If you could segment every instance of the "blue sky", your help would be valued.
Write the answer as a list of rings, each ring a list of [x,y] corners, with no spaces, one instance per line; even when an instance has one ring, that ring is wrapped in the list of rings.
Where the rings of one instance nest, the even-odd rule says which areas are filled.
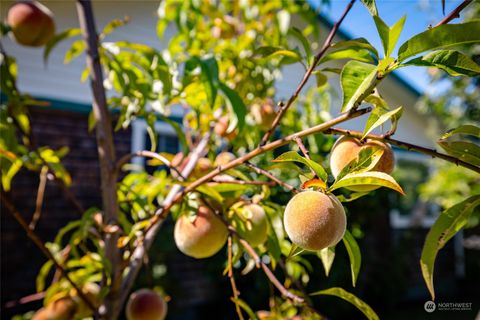
[[[444,17],[442,11],[441,0],[377,0],[377,5],[380,17],[390,26],[404,15],[408,16],[403,30],[397,45],[397,49],[405,41],[416,34],[426,30],[430,24],[436,24]],[[381,53],[382,49],[380,38],[377,33],[375,25],[368,11],[359,0],[357,1],[343,22],[341,29],[353,37],[363,37],[370,41]],[[398,71],[398,73],[420,91],[426,91],[429,81],[425,68],[413,67],[409,67]],[[323,8],[322,13],[327,15],[332,21],[336,21],[340,17],[349,1],[347,0],[331,0],[331,5]],[[446,3],[445,13],[447,14],[458,5],[461,1],[447,0]],[[313,5],[318,4],[318,0],[309,0]]]

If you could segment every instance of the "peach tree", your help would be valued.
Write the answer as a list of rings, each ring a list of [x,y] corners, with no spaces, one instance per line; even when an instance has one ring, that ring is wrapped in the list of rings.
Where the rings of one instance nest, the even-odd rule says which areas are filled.
[[[414,66],[441,69],[450,76],[479,77],[480,66],[456,47],[480,43],[480,20],[451,23],[471,1],[464,1],[436,25],[410,38],[394,53],[406,16],[390,27],[382,19],[373,0],[362,0],[375,23],[383,48],[375,48],[365,37],[335,42],[337,30],[356,1],[350,1],[324,41],[320,44],[317,13],[305,2],[191,1],[164,0],[159,4],[156,29],[159,38],[166,38],[168,44],[161,50],[139,43],[109,40],[109,34],[120,31],[129,20],[114,20],[97,33],[91,1],[77,0],[79,28],[64,30],[51,37],[50,11],[36,2],[30,3],[26,12],[12,6],[2,33],[25,45],[45,44],[44,55],[45,62],[58,43],[68,38],[75,38],[65,55],[66,63],[85,53],[87,66],[79,77],[90,80],[93,96],[89,127],[96,132],[100,166],[102,206],[84,211],[81,220],[71,222],[60,230],[52,242],[44,244],[9,198],[11,181],[20,169],[38,172],[41,179],[50,173],[67,193],[72,180],[60,161],[69,151],[36,145],[31,138],[29,109],[46,104],[17,89],[15,59],[2,44],[1,89],[6,98],[1,105],[1,138],[2,204],[22,226],[48,260],[39,272],[36,285],[39,292],[45,291],[44,308],[22,318],[45,319],[119,318],[125,304],[127,319],[164,319],[167,307],[161,295],[146,289],[130,294],[146,256],[165,219],[171,215],[176,222],[173,240],[183,254],[200,259],[209,257],[222,250],[227,250],[224,274],[228,276],[232,289],[232,300],[239,319],[284,319],[296,316],[311,319],[325,317],[313,304],[317,295],[330,295],[349,301],[369,319],[379,318],[368,304],[339,286],[315,292],[306,292],[312,266],[305,256],[316,256],[328,275],[335,257],[335,246],[346,246],[351,265],[334,265],[338,268],[351,268],[352,287],[356,285],[361,268],[361,249],[350,231],[349,216],[356,214],[345,210],[344,205],[382,187],[403,194],[403,189],[392,176],[395,162],[391,145],[445,160],[476,174],[480,173],[480,127],[463,122],[439,138],[440,152],[394,138],[397,127],[401,125],[402,106],[390,106],[377,86],[396,69]],[[440,214],[425,239],[419,269],[434,300],[433,279],[435,259],[440,249],[478,213],[480,194],[472,193]],[[275,303],[269,311],[253,311],[242,298],[234,281],[240,267],[243,275],[257,268],[276,289],[271,298]],[[113,135],[140,118],[146,120],[151,148],[116,158]],[[182,152],[174,155],[157,151],[158,136],[154,124],[159,121],[168,122],[177,133]],[[285,67],[292,64],[304,66],[304,77],[286,100],[278,96],[275,86],[282,77],[288,77]],[[362,132],[343,129],[341,124],[362,115],[368,115]],[[36,24],[46,33],[39,43],[25,38],[32,33],[18,32]],[[135,157],[148,157],[150,166],[159,167],[152,174],[129,163]],[[332,100],[331,74],[338,75],[342,92],[342,101]],[[169,119],[172,109],[182,111],[182,124]],[[61,275],[50,282],[48,275],[55,269]],[[333,114],[333,103],[340,103],[340,114]],[[317,86],[306,86],[308,80],[314,76]],[[334,145],[333,135],[341,136]],[[288,200],[285,208],[279,198]],[[383,134],[372,134],[381,127]]]

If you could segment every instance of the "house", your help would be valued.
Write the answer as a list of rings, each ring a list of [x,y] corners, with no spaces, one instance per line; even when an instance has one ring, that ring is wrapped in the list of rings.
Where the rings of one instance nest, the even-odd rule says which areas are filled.
[[[39,145],[49,145],[53,148],[68,145],[71,151],[65,159],[65,164],[73,179],[72,191],[86,208],[99,204],[99,177],[94,135],[87,131],[87,118],[91,108],[91,93],[88,83],[80,83],[80,76],[85,66],[85,56],[81,56],[67,65],[63,65],[64,54],[72,40],[63,41],[52,51],[47,66],[43,62],[43,50],[21,47],[5,37],[2,41],[7,53],[17,58],[18,67],[18,85],[20,90],[51,103],[49,107],[31,108],[33,134]],[[1,260],[9,262],[2,265],[2,306],[7,302],[35,292],[34,280],[42,259],[22,232],[7,215],[2,214],[2,247]],[[155,31],[157,2],[143,1],[123,1],[116,3],[105,1],[94,2],[95,18],[99,29],[113,19],[129,16],[131,22],[109,36],[108,41],[125,40],[147,44],[159,49],[165,46],[169,36],[159,41]],[[405,106],[404,114],[396,136],[399,140],[412,141],[427,148],[434,144],[424,131],[425,120],[413,107],[421,93],[400,77],[395,75],[386,79],[381,86],[383,95],[392,106]],[[47,189],[42,218],[37,229],[42,239],[51,240],[54,231],[79,215],[68,201],[63,200],[61,190],[52,183]],[[23,172],[14,179],[12,196],[24,215],[32,214],[35,204],[34,195],[36,191],[37,178],[33,173]],[[117,155],[121,155],[145,148],[147,142],[145,123],[141,120],[136,120],[129,129],[118,132],[115,137]],[[204,288],[212,284],[198,276],[198,265],[189,265],[189,259],[176,256],[174,263],[187,269],[191,278],[185,280],[190,291],[183,299],[192,305],[206,300]],[[44,1],[55,14],[58,31],[78,26],[75,1]],[[289,65],[284,71],[289,75],[278,83],[278,98],[288,97],[301,79],[303,71],[299,65]],[[162,133],[159,145],[161,151],[176,152],[179,146],[173,130],[165,123],[158,122],[157,130]],[[408,154],[398,150],[397,158],[407,164],[422,162],[428,172],[426,157]],[[392,219],[385,220],[395,228],[407,228],[409,219],[392,210]],[[364,117],[347,124],[346,128],[362,130]],[[2,20],[13,1],[2,1],[1,12]],[[331,26],[331,21],[320,17],[319,22],[325,29]],[[348,34],[339,31],[338,39],[349,38]],[[181,117],[181,111],[174,109],[172,117]],[[332,78],[332,85],[338,87],[338,79]],[[137,164],[142,164],[143,159],[137,159]],[[417,266],[415,273],[420,272]]]

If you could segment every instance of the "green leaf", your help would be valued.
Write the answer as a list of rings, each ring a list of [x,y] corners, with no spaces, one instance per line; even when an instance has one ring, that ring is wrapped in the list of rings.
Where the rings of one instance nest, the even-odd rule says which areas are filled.
[[[317,70],[312,73],[315,75],[315,76],[317,84],[317,87],[320,88],[324,86],[328,81],[328,77],[320,71]]]
[[[257,49],[255,54],[263,58],[263,59],[282,58],[282,64],[289,64],[297,62],[302,60],[302,57],[295,51],[286,49],[279,47],[268,46],[264,46]]]
[[[480,195],[475,195],[455,205],[441,213],[435,222],[427,235],[422,251],[420,262],[423,277],[433,300],[435,299],[435,295],[433,281],[433,277],[435,260],[439,250],[443,248],[448,241],[461,229],[463,228],[468,221],[469,217],[476,207],[480,205]]]
[[[313,56],[313,54],[311,48],[310,42],[304,35],[301,30],[300,30],[296,27],[291,27],[288,32],[288,35],[293,37],[295,38],[301,43],[306,55],[307,59],[308,62],[311,63]]]
[[[324,290],[318,291],[309,295],[313,296],[318,295],[329,295],[338,297],[344,300],[349,302],[360,310],[368,319],[373,320],[379,320],[378,315],[372,310],[370,306],[360,299],[351,293],[350,293],[339,287],[335,287]]]
[[[366,92],[374,80],[377,68],[374,65],[356,61],[350,61],[342,68],[341,79],[341,84],[343,95],[342,112],[345,112],[357,106],[365,95],[371,92]]]
[[[217,61],[213,58],[201,59],[197,57],[192,57],[186,62],[185,67],[185,73],[187,76],[183,79],[188,79],[188,77],[199,65],[201,69],[201,73],[200,78],[205,88],[208,99],[212,108],[214,107],[215,101],[219,84],[218,69]]]
[[[467,75],[468,76],[476,76],[480,74],[480,66],[469,57],[455,50],[438,50],[430,53],[424,56],[410,60],[402,64],[401,67],[414,65],[412,66],[436,67],[445,71],[453,76]]]
[[[258,320],[258,318],[255,313],[254,313],[250,307],[246,302],[239,298],[234,298],[232,297],[231,299],[234,303],[239,305],[248,315],[250,320]]]
[[[68,186],[73,182],[70,175],[61,162],[60,159],[68,150],[65,146],[65,149],[61,149],[57,151],[47,148],[42,148],[38,149],[39,155],[43,160],[43,161],[47,162],[50,168],[58,179],[62,180],[65,185]]]
[[[86,49],[86,47],[85,40],[82,39],[74,41],[69,49],[65,54],[64,59],[64,64],[69,64],[72,60],[76,58]]]
[[[286,258],[286,262],[287,261],[305,252],[305,249],[302,248],[293,243],[292,244],[290,250]]]
[[[43,57],[44,63],[46,64],[48,60],[48,58],[51,52],[58,43],[63,40],[72,37],[77,36],[81,34],[81,30],[78,28],[72,28],[64,31],[56,35],[45,45]]]
[[[344,195],[338,195],[337,198],[340,202],[350,202],[355,200],[361,197],[369,194],[371,192],[353,192],[355,193],[351,193],[348,197]]]
[[[358,156],[347,164],[340,172],[336,178],[336,182],[340,180],[348,174],[358,172],[364,172],[372,170],[378,162],[382,156],[384,152],[384,150],[378,146],[370,146],[366,147],[363,147],[358,154]]]
[[[220,88],[226,97],[227,105],[233,113],[234,117],[230,117],[229,128],[237,126],[240,132],[243,128],[245,123],[245,118],[247,113],[247,109],[243,101],[236,91],[230,88],[224,83],[219,83]]]
[[[347,229],[342,240],[345,246],[350,260],[352,279],[352,283],[353,287],[355,287],[361,265],[361,254],[360,249],[355,239],[351,233]]]
[[[335,48],[359,48],[366,49],[373,53],[376,58],[379,58],[378,52],[375,47],[374,47],[364,38],[358,38],[354,39],[336,42],[330,47]]]
[[[224,199],[220,193],[216,190],[215,189],[204,184],[204,185],[199,186],[196,190],[201,193],[213,199],[219,203],[223,203]]]
[[[437,143],[449,154],[463,161],[467,162],[476,166],[480,166],[480,146],[477,145],[471,142],[461,141],[451,141],[439,140]]]
[[[387,174],[382,172],[372,171],[367,171],[369,172],[352,173],[345,176],[341,179],[335,182],[329,189],[329,192],[343,187],[354,186],[362,186],[366,185],[375,186],[381,186],[389,188],[394,190],[404,195],[405,195],[404,191],[400,186],[394,179],[394,178]]]
[[[37,292],[43,292],[46,286],[45,283],[50,271],[54,265],[52,260],[48,260],[48,261],[44,263],[39,272],[36,278],[36,286]]]
[[[288,151],[279,156],[275,159],[274,158],[273,162],[297,162],[302,163],[306,165],[312,169],[316,174],[318,177],[324,181],[327,181],[328,177],[328,175],[323,167],[319,164],[309,159],[304,158],[295,151]]]
[[[115,19],[106,24],[101,33],[100,36],[101,39],[105,38],[105,36],[111,33],[117,28],[125,25],[129,22],[129,18],[127,17],[123,18],[125,19]]]
[[[441,137],[440,139],[445,139],[451,137],[452,135],[459,134],[470,135],[476,137],[480,137],[480,127],[473,125],[462,125],[458,127],[450,130]]]
[[[171,125],[175,132],[178,138],[179,139],[183,154],[188,154],[189,152],[188,145],[185,134],[184,130],[180,124],[165,116],[161,115],[157,115],[158,117],[167,123]]]
[[[447,24],[438,26],[416,35],[401,45],[398,52],[398,60],[399,62],[423,52],[443,48],[469,43],[480,42],[480,20],[474,20],[460,24]]]
[[[4,163],[8,161],[2,160],[2,175],[1,177],[2,185],[5,191],[10,191],[11,185],[11,181],[16,174],[21,168],[23,164],[22,160],[19,158],[14,159],[11,163],[8,163],[6,169]]]
[[[403,111],[403,107],[401,106],[391,111],[387,109],[375,107],[367,120],[364,130],[362,138],[363,139],[372,131],[376,128],[383,124],[388,120],[391,119],[393,124],[394,121],[398,121]]]
[[[377,9],[375,0],[361,0],[361,1],[364,5],[369,11],[372,16],[376,16],[378,15],[378,11]]]
[[[392,27],[388,27],[382,19],[378,16],[373,16],[374,21],[381,39],[382,44],[384,48],[385,57],[390,57],[391,54],[397,42],[404,25],[407,16],[404,16],[397,21]]]
[[[325,271],[325,275],[328,277],[332,265],[335,257],[335,246],[331,247],[328,247],[321,250],[318,253],[319,258],[320,258],[323,265]]]
[[[332,60],[347,59],[351,59],[366,62],[373,62],[375,61],[368,50],[360,48],[345,48],[347,49],[342,49],[335,51],[329,53],[322,58],[319,63],[323,63]]]

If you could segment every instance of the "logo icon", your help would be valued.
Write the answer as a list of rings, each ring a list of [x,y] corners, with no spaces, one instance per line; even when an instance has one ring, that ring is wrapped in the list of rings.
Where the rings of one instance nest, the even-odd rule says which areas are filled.
[[[432,301],[427,301],[426,303],[425,301],[424,307],[425,311],[429,313],[431,313],[435,311],[436,307],[435,303]]]

